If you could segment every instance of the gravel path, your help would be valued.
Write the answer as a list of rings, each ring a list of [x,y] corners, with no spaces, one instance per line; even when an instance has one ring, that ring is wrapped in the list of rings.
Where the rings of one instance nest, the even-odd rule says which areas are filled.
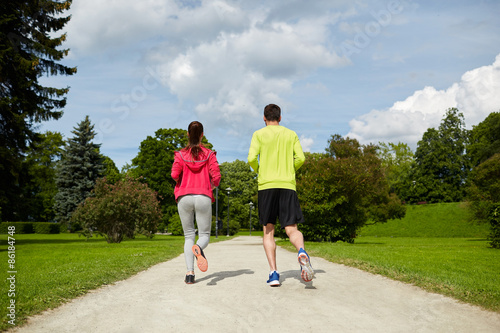
[[[205,251],[209,264],[209,269],[206,273],[196,272],[197,283],[188,286],[184,282],[185,267],[183,255],[157,265],[128,279],[93,291],[58,308],[30,318],[25,326],[15,328],[12,332],[60,333],[77,332],[101,333],[190,332],[430,332],[500,332],[500,314],[486,311],[443,296],[426,292],[416,287],[314,257],[311,260],[317,276],[311,283],[302,282],[295,253],[278,248],[277,257],[282,283],[281,287],[267,287],[268,267],[260,237],[238,237],[228,241],[210,244]]]

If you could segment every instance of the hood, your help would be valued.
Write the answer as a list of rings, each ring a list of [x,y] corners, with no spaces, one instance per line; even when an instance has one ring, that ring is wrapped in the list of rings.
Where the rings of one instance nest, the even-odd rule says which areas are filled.
[[[189,151],[182,152],[180,151],[178,152],[181,159],[182,159],[189,169],[195,172],[200,170],[208,163],[210,155],[212,154],[212,151],[204,149],[202,154],[201,158],[203,159],[194,161],[192,159]]]

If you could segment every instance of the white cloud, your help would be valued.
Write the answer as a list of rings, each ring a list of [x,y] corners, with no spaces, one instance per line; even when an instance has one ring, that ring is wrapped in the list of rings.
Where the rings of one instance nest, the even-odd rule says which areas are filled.
[[[301,145],[304,152],[310,152],[312,147],[314,143],[314,139],[313,138],[309,138],[303,135],[301,135],[299,140],[300,140]]]
[[[396,142],[403,142],[409,144],[414,149],[425,131],[432,127],[438,127],[447,109],[456,107],[463,113],[467,127],[470,128],[483,120],[492,112],[500,110],[500,65],[500,53],[492,65],[480,67],[465,73],[461,78],[460,82],[454,84],[446,90],[437,90],[432,87],[427,87],[416,92],[403,101],[398,101],[386,110],[375,110],[351,120],[349,124],[351,129],[347,136],[358,139],[361,143]]]

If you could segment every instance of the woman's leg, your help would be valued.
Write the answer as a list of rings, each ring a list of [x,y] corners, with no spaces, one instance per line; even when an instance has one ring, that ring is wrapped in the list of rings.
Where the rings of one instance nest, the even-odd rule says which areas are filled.
[[[195,212],[199,238],[197,242],[201,249],[204,249],[208,246],[210,238],[212,219],[212,203],[210,198],[206,196],[203,195],[195,197]]]
[[[192,246],[194,245],[195,241],[194,215],[195,209],[194,202],[194,198],[188,195],[181,197],[178,201],[178,211],[181,221],[184,233],[185,240],[184,247],[184,253],[186,265],[188,273],[194,272],[194,255],[192,251]]]

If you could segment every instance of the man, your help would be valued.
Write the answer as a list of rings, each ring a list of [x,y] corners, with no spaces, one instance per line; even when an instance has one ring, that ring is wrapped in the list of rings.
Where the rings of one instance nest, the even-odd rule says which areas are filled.
[[[301,267],[301,275],[303,280],[309,282],[314,278],[314,272],[310,263],[310,259],[304,248],[303,234],[297,229],[297,223],[304,223],[304,218],[299,203],[296,188],[295,172],[304,164],[305,158],[297,134],[291,130],[279,125],[281,118],[281,108],[274,104],[269,104],[264,109],[264,121],[267,126],[254,132],[248,155],[248,161],[250,165],[258,174],[258,199],[259,221],[263,226],[264,233],[263,244],[270,268],[270,274],[267,284],[271,286],[280,286],[276,262],[276,244],[274,238],[275,225],[277,218],[292,243],[298,251],[298,260]]]

